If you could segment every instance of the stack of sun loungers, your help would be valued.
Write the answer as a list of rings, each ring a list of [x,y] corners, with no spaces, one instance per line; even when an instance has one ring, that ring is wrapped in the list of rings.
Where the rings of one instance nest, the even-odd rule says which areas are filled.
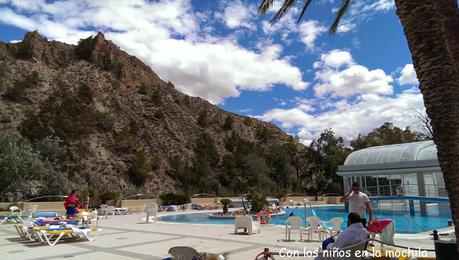
[[[97,215],[84,212],[82,212],[77,219],[42,218],[31,218],[29,221],[15,224],[15,228],[21,238],[53,246],[63,239],[82,239],[92,241],[96,239],[99,230],[97,227]]]

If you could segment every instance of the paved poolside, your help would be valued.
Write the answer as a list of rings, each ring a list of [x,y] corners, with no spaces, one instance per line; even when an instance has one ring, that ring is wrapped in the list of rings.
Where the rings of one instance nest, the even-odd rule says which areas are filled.
[[[144,215],[134,214],[123,216],[117,216],[107,219],[102,218],[98,225],[102,229],[97,240],[92,242],[84,241],[66,241],[59,243],[54,247],[20,239],[12,225],[4,225],[0,227],[0,259],[64,259],[73,258],[96,259],[162,259],[168,256],[168,249],[174,246],[190,246],[201,252],[207,252],[217,254],[227,254],[227,259],[252,259],[266,247],[273,251],[277,251],[286,248],[303,252],[304,248],[313,250],[320,246],[320,242],[314,242],[284,241],[284,226],[263,225],[260,234],[246,235],[235,235],[233,225],[202,225],[159,223],[142,224],[141,219]],[[433,243],[427,235],[422,236],[396,235],[396,244],[413,247],[433,248]],[[298,233],[293,233],[291,238],[299,240]]]

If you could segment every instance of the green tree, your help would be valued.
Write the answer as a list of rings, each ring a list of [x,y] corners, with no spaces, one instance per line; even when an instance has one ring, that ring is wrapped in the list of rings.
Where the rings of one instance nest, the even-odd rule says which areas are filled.
[[[354,150],[357,150],[373,146],[386,145],[402,143],[407,143],[417,141],[425,140],[427,138],[422,133],[412,132],[408,126],[405,130],[403,130],[397,127],[394,127],[392,123],[387,122],[378,128],[372,129],[374,130],[366,135],[359,134],[358,138],[351,142],[351,146],[352,146]]]
[[[61,170],[61,156],[65,156],[61,147],[61,141],[54,138],[43,139],[35,144],[35,148],[28,140],[24,140],[11,134],[0,132],[0,174],[2,177],[0,184],[0,198],[4,198],[5,194],[9,192],[17,192],[26,197],[51,194],[63,194],[67,186],[67,180]]]
[[[163,205],[181,205],[186,204],[190,202],[190,197],[185,194],[167,193],[159,195]]]
[[[135,154],[135,159],[131,165],[128,170],[129,177],[132,183],[137,186],[140,186],[144,184],[150,175],[151,168],[151,164],[144,150],[140,150]]]
[[[268,140],[270,136],[269,136],[270,134],[268,128],[264,126],[258,126],[256,130],[256,136],[261,142],[266,143]]]
[[[225,119],[223,126],[222,124],[222,129],[226,131],[231,130],[234,122],[234,120],[231,116],[227,116]]]
[[[226,149],[231,152],[233,152],[236,148],[238,144],[240,138],[235,131],[233,131],[230,137],[226,137],[224,140],[224,144]]]
[[[92,102],[93,98],[93,93],[91,88],[86,84],[82,84],[78,89],[78,95],[84,103],[89,104]]]
[[[207,133],[202,133],[197,140],[195,149],[196,157],[205,161],[209,162],[209,165],[213,167],[217,166],[220,160],[220,156],[214,141],[211,136]]]
[[[150,96],[151,102],[156,105],[160,105],[161,103],[161,95],[159,91],[160,90],[156,90],[152,92]]]
[[[198,116],[198,120],[197,123],[200,127],[205,128],[209,127],[208,126],[208,115],[207,110],[203,109],[205,110],[201,110]]]
[[[308,149],[308,162],[310,166],[308,174],[312,176],[323,176],[322,180],[329,183],[320,182],[320,188],[324,191],[329,184],[333,182],[342,183],[342,178],[336,174],[337,167],[343,164],[347,156],[350,154],[351,150],[344,146],[344,140],[340,137],[335,137],[334,132],[330,129],[326,129],[320,136],[320,137],[312,142]]]

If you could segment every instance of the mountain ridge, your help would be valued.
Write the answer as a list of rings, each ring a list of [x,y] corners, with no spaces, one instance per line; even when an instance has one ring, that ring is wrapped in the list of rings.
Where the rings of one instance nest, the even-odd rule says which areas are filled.
[[[77,46],[44,39],[36,31],[27,33],[21,43],[0,43],[0,64],[5,68],[0,89],[0,128],[21,134],[31,139],[42,138],[47,135],[59,136],[69,145],[70,153],[67,172],[74,185],[83,186],[93,183],[109,183],[124,189],[135,189],[156,193],[181,190],[178,182],[169,173],[172,159],[178,156],[187,163],[196,158],[196,140],[207,134],[213,141],[220,157],[233,153],[225,147],[225,141],[233,136],[256,143],[264,147],[293,141],[298,147],[303,146],[273,124],[228,112],[198,97],[191,97],[175,89],[173,83],[164,81],[139,59],[123,51],[101,33],[80,41]],[[135,186],[129,176],[129,170],[140,151],[144,151],[150,159],[151,169],[144,184]]]

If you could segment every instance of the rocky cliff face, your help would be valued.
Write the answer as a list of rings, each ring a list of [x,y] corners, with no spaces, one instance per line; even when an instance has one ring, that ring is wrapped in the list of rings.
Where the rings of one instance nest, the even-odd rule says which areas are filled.
[[[220,156],[228,153],[224,144],[224,139],[236,133],[243,139],[259,143],[265,146],[284,143],[290,137],[274,125],[225,111],[200,98],[187,96],[174,88],[173,83],[165,82],[146,65],[135,57],[125,53],[100,33],[94,37],[83,40],[76,46],[44,39],[36,32],[27,33],[22,43],[0,43],[0,81],[0,127],[3,131],[7,130],[17,132],[32,139],[50,135],[58,135],[69,145],[71,153],[66,163],[69,177],[75,185],[85,185],[89,183],[110,183],[124,188],[133,186],[130,181],[127,172],[136,152],[142,150],[152,161],[150,175],[141,190],[157,193],[176,190],[176,182],[165,173],[170,167],[170,159],[179,156],[185,161],[191,161],[195,156],[195,140],[205,131],[213,138]],[[224,127],[225,121],[232,121],[229,126]]]

